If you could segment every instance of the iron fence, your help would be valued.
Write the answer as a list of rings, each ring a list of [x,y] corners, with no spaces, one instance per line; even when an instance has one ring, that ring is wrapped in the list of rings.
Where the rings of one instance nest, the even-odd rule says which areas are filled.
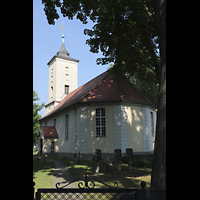
[[[166,198],[166,190],[154,190],[149,188],[145,188],[146,184],[143,180],[141,183],[141,187],[143,188],[135,188],[131,189],[123,188],[118,188],[118,185],[115,181],[114,186],[110,186],[106,184],[101,181],[95,179],[89,180],[87,175],[85,175],[84,179],[81,180],[78,184],[78,188],[64,188],[74,182],[78,181],[80,180],[75,180],[61,187],[60,188],[60,183],[56,183],[56,188],[41,188],[37,190],[36,195],[36,200],[69,200],[67,199],[74,200],[95,200],[99,199],[106,200],[165,200]],[[98,182],[106,186],[108,188],[95,188],[95,183],[94,181]],[[33,192],[34,194],[34,190],[33,188]],[[33,186],[34,188],[34,183]]]

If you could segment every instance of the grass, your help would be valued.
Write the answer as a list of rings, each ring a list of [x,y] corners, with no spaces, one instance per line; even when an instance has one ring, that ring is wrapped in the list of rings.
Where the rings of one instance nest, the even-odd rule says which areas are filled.
[[[151,169],[152,165],[153,155],[134,155],[133,162],[133,166],[131,171],[128,170],[128,166],[126,158],[122,158],[121,168],[121,172],[118,172],[116,165],[116,161],[115,160],[112,166],[110,166],[110,170],[108,173],[106,170],[106,166],[101,160],[100,165],[100,173],[95,173],[95,164],[93,160],[82,160],[80,161],[80,165],[77,164],[77,160],[71,159],[64,157],[48,157],[51,159],[59,160],[65,163],[68,167],[70,171],[70,172],[74,179],[83,179],[85,174],[88,174],[91,179],[93,178],[101,181],[109,185],[114,187],[115,180],[118,184],[118,188],[123,188],[140,187],[140,185],[141,181],[145,181],[147,183],[146,187],[150,187],[151,175]],[[100,188],[107,187],[100,183],[96,182],[94,182],[95,184],[95,188]],[[79,182],[76,182],[77,186]]]
[[[35,183],[35,191],[39,188],[49,188],[53,187],[51,185],[53,177],[53,175],[54,163],[41,160],[35,156],[33,157],[35,157],[33,161],[33,180]]]
[[[37,155],[38,153],[38,151],[37,150],[33,148],[33,155]]]

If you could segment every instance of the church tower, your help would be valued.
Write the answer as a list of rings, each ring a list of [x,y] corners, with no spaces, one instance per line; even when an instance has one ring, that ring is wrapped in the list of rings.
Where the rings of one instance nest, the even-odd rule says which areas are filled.
[[[60,49],[57,53],[57,55],[54,55],[52,59],[47,63],[49,66],[48,88],[48,103],[45,105],[46,109],[46,114],[48,113],[55,108],[66,95],[77,88],[78,86],[78,64],[79,60],[74,59],[70,57],[68,52],[65,47],[64,40],[64,33],[62,36],[62,44]]]

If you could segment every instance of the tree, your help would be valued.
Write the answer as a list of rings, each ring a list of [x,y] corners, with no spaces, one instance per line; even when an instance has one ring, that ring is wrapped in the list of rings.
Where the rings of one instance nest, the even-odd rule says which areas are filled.
[[[44,103],[41,104],[41,105],[35,102],[39,100],[39,98],[37,92],[33,90],[33,143],[37,142],[39,135],[39,126],[40,128],[39,119],[42,117],[37,113],[44,107]]]
[[[159,36],[160,40],[159,45],[161,61],[159,73],[159,82],[158,103],[157,122],[155,143],[154,158],[152,172],[151,187],[156,188],[166,188],[166,0],[155,0],[154,3],[155,10],[157,22],[159,29]]]
[[[166,156],[165,158],[166,149],[165,141],[166,137],[166,49],[165,51],[166,38],[165,34],[166,28],[165,22],[166,16],[166,0],[96,0],[69,0],[65,1],[55,0],[41,0],[44,5],[44,10],[49,24],[55,24],[54,20],[60,18],[57,12],[57,8],[60,8],[63,16],[72,19],[76,16],[82,23],[86,24],[89,19],[93,21],[94,25],[91,30],[85,28],[84,33],[90,37],[86,42],[90,47],[90,51],[94,53],[98,53],[100,49],[104,56],[97,59],[97,64],[107,64],[113,62],[114,66],[112,72],[119,78],[121,74],[127,74],[131,77],[137,76],[138,80],[146,80],[146,83],[153,82],[159,84],[158,101],[158,112],[154,158],[152,173],[151,188],[166,188]]]
[[[126,74],[126,75],[129,80],[136,88],[139,92],[140,92],[149,100],[155,105],[157,105],[158,95],[158,86],[159,84],[154,81],[153,78],[147,82],[145,79],[139,79],[136,73],[132,76],[131,76],[128,74]],[[113,64],[109,64],[111,65],[106,69],[108,70],[114,66]]]
[[[130,77],[128,74],[127,77],[128,77],[130,82],[136,87],[136,89],[155,105],[157,106],[158,94],[158,88],[159,84],[153,81],[149,80],[148,82],[144,79],[140,79],[136,76],[138,75],[136,73],[135,75]]]

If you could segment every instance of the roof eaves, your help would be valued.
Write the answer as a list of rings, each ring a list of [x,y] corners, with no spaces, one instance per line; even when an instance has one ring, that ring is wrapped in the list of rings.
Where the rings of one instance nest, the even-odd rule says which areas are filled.
[[[48,66],[54,59],[54,58],[58,57],[56,56],[55,54],[47,64]]]
[[[80,60],[74,59],[68,56],[58,55],[57,54],[57,58],[61,58],[67,60],[76,62],[80,62],[78,61]]]
[[[59,55],[54,55],[51,59],[47,64],[48,65],[56,58],[61,58],[66,60],[73,61],[78,63],[79,61],[79,60],[71,58],[72,57]]]

